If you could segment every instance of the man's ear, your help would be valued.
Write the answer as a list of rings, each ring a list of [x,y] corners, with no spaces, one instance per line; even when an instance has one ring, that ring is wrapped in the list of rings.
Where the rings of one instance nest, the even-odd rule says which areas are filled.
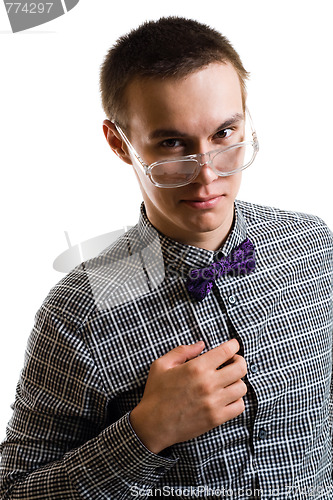
[[[107,119],[103,121],[103,131],[107,141],[114,153],[126,163],[132,165],[131,159],[126,145],[123,141],[114,124],[109,120]]]

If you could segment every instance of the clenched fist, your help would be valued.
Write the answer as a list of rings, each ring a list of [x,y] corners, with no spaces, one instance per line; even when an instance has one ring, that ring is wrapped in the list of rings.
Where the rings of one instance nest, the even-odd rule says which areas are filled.
[[[137,435],[146,447],[154,453],[158,453],[164,449],[176,443],[186,441],[197,436],[234,418],[244,411],[244,403],[242,398],[248,390],[242,379],[247,373],[246,363],[243,357],[236,354],[239,349],[239,345],[236,339],[232,339],[198,357],[204,348],[204,342],[199,342],[195,344],[178,346],[153,362],[150,368],[143,396],[140,402],[132,411],[130,415],[130,422]]]

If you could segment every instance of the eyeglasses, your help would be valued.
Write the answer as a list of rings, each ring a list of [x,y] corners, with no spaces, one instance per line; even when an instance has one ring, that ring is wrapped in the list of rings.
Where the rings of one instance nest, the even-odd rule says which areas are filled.
[[[171,188],[184,186],[192,182],[198,175],[203,165],[208,164],[217,175],[223,177],[233,175],[249,167],[253,162],[259,149],[259,143],[257,137],[249,111],[246,108],[246,113],[251,131],[249,135],[252,139],[244,141],[232,143],[227,147],[214,150],[206,153],[202,153],[183,156],[172,159],[168,159],[156,161],[149,165],[145,163],[136,151],[118,124],[114,123],[117,130],[129,149],[130,152],[139,167],[155,186],[163,188]]]

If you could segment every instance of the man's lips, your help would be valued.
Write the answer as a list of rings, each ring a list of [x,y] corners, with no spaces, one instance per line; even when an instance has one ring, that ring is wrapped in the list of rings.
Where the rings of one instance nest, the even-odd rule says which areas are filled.
[[[185,201],[203,202],[219,197],[224,195],[218,194],[214,194],[216,195],[211,195],[204,197],[194,197],[190,199],[186,200],[182,200]]]
[[[194,197],[190,199],[181,200],[185,203],[185,204],[193,208],[197,208],[201,209],[212,208],[214,207],[220,202],[224,195],[218,194],[214,194],[216,195],[211,195],[203,197]]]

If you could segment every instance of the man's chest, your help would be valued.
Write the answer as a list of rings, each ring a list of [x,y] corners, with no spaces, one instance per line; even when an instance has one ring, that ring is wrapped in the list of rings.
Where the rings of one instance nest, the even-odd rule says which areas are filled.
[[[101,311],[88,323],[91,352],[111,398],[142,389],[146,380],[150,366],[153,361],[178,345],[204,340],[207,349],[213,348],[235,335],[241,342],[243,354],[248,364],[249,379],[260,396],[265,397],[269,386],[270,398],[278,397],[282,390],[296,390],[310,381],[325,390],[323,385],[330,373],[332,345],[332,299],[329,292],[331,279],[324,269],[315,271],[311,274],[304,273],[304,262],[290,264],[287,259],[282,263],[277,260],[272,261],[269,270],[266,263],[259,264],[254,275],[239,278],[218,280],[211,294],[200,303],[188,298],[183,281],[176,278],[166,279],[164,283],[150,294],[138,298],[134,301],[114,309]]]

